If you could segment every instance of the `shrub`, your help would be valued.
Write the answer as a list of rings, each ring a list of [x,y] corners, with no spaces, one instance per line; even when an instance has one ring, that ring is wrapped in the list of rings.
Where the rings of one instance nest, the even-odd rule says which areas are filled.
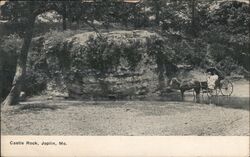
[[[113,70],[116,66],[118,66],[121,55],[121,47],[119,50],[119,47],[113,43],[112,42],[108,42],[108,38],[104,36],[104,37],[97,36],[99,37],[95,38],[93,36],[89,36],[91,37],[86,41],[87,45],[84,50],[86,55],[87,66],[92,69],[96,70],[101,73],[103,74],[108,72],[109,71]]]

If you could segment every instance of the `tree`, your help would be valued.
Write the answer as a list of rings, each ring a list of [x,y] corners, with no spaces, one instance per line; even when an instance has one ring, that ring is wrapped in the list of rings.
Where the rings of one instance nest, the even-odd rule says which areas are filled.
[[[250,21],[249,14],[249,4],[244,2],[236,1],[226,1],[218,4],[218,8],[211,10],[207,16],[206,23],[202,23],[205,31],[203,33],[206,38],[207,42],[211,44],[211,51],[214,58],[217,62],[219,62],[224,59],[228,56],[232,57],[232,58],[247,69],[250,70],[249,63],[250,56],[249,47],[249,25]]]
[[[2,95],[3,83],[3,79],[1,74],[0,77],[0,102],[2,102]],[[2,58],[4,57],[0,57],[0,70],[2,73],[3,69],[3,63],[2,65],[3,59]],[[0,56],[4,56],[1,54],[2,52],[1,50],[0,52]]]
[[[14,1],[11,0],[7,2],[2,6],[1,7],[1,11],[3,15],[7,17],[10,21],[15,21],[21,24],[22,27],[24,28],[23,33],[23,42],[22,47],[18,56],[15,75],[13,80],[12,87],[10,92],[6,98],[3,103],[4,106],[9,106],[18,104],[19,100],[20,91],[21,91],[23,83],[26,73],[26,65],[28,53],[33,34],[33,30],[35,22],[35,20],[38,15],[47,11],[54,10],[58,11],[58,4],[62,4],[61,3],[60,1],[52,1],[48,2],[44,1]]]
[[[32,7],[32,2],[25,2],[27,1],[17,2],[19,1],[14,2],[10,1],[5,4],[6,5],[11,5],[14,9],[10,17],[10,20],[22,20],[22,25],[26,28],[24,34],[24,39],[22,47],[17,60],[16,71],[11,90],[9,94],[2,104],[5,106],[14,105],[18,103],[19,99],[20,92],[22,87],[22,83],[26,72],[26,64],[29,47],[32,39],[33,29],[34,24],[36,15],[35,16],[33,5]],[[18,10],[19,13],[20,11],[20,15],[16,14]]]
[[[196,0],[192,0],[191,3],[191,10],[192,14],[191,19],[191,26],[192,34],[194,37],[197,36],[196,32],[198,28],[197,27],[197,17],[196,19],[197,15],[197,9],[196,11],[197,1]]]
[[[166,42],[164,38],[160,38],[156,36],[147,39],[149,44],[147,45],[147,49],[149,56],[151,56],[155,61],[157,65],[158,81],[159,90],[163,90],[166,85],[165,83],[166,75],[168,76],[171,75],[171,72],[175,71],[175,67],[174,65],[175,61],[174,60],[175,56],[174,52],[171,48],[166,45]]]

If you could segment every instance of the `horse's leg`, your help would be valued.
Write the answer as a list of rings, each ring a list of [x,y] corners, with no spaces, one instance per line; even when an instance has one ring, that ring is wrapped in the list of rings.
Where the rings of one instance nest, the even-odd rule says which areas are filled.
[[[193,100],[195,103],[196,99],[196,93],[194,89],[193,90]]]
[[[202,93],[202,101],[204,101],[204,93],[202,88],[201,86],[200,90]]]
[[[184,101],[184,92],[186,91],[181,89],[181,93],[182,101]]]
[[[196,97],[196,102],[199,103],[200,101],[200,88],[196,88],[194,89],[196,94],[195,99]]]

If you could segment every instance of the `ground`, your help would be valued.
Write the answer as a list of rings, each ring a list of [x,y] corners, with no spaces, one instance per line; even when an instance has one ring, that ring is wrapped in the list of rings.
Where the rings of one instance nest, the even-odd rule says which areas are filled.
[[[120,135],[137,136],[160,135],[166,136],[173,135],[177,136],[182,135],[215,136],[219,135],[226,136],[241,136],[239,135],[249,136],[249,81],[236,81],[234,84],[234,92],[231,98],[222,97],[219,104],[195,103],[186,99],[186,102],[176,101],[158,101],[154,100],[148,101],[77,101],[55,100],[41,100],[41,97],[37,99],[34,98],[17,108],[10,111],[1,112],[1,122],[2,126],[1,135]]]

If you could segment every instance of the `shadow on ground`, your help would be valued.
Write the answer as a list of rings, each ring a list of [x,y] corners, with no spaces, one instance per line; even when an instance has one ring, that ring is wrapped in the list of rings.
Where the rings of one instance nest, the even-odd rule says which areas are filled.
[[[217,96],[219,97],[215,97],[211,98],[211,103],[215,104],[215,105],[228,108],[241,109],[248,110],[250,109],[249,98],[250,97],[233,97],[221,96]],[[205,102],[208,103],[209,103],[210,100],[206,99]]]
[[[229,96],[220,96],[222,95],[217,96],[209,97],[206,95],[200,96],[200,102],[198,103],[209,104],[214,104],[217,106],[219,106],[227,108],[241,109],[246,110],[250,110],[250,104],[249,97],[245,97]],[[179,93],[170,93],[172,94],[165,95],[160,97],[158,100],[163,101],[182,101],[181,97]],[[185,95],[184,101],[189,102],[196,102],[192,93],[189,93]]]
[[[85,105],[89,106],[97,106],[101,104],[107,107],[110,105],[108,104],[114,104],[111,102],[115,102],[116,106],[121,106],[125,104],[129,104],[126,102],[137,101],[149,101],[168,102],[172,102],[177,101],[175,102],[181,103],[182,101],[180,94],[181,93],[175,92],[171,93],[169,93],[166,95],[158,96],[146,97],[142,100],[132,99],[134,100],[91,100],[93,101],[85,100],[65,100],[61,99],[47,100],[39,100],[23,102],[22,101],[21,105],[16,108],[13,112],[16,113],[21,112],[19,113],[32,112],[37,112],[45,110],[50,111],[55,111],[59,109],[65,109],[71,106],[81,106]],[[228,97],[224,96],[219,96],[210,98],[205,95],[201,95],[200,98],[200,104],[213,104],[217,106],[228,108],[247,110],[249,111],[250,107],[249,101],[249,97],[240,97],[232,96]],[[185,94],[184,102],[193,102],[195,106],[195,100],[192,92]]]
[[[37,102],[32,103],[28,103],[24,102],[25,103],[19,104],[21,105],[14,108],[12,108],[14,109],[9,111],[13,114],[17,114],[21,113],[20,114],[29,112],[30,113],[34,113],[46,110],[47,111],[55,111],[59,109],[63,109],[64,107],[57,105],[53,105],[49,103],[43,102],[45,103],[35,103]]]

